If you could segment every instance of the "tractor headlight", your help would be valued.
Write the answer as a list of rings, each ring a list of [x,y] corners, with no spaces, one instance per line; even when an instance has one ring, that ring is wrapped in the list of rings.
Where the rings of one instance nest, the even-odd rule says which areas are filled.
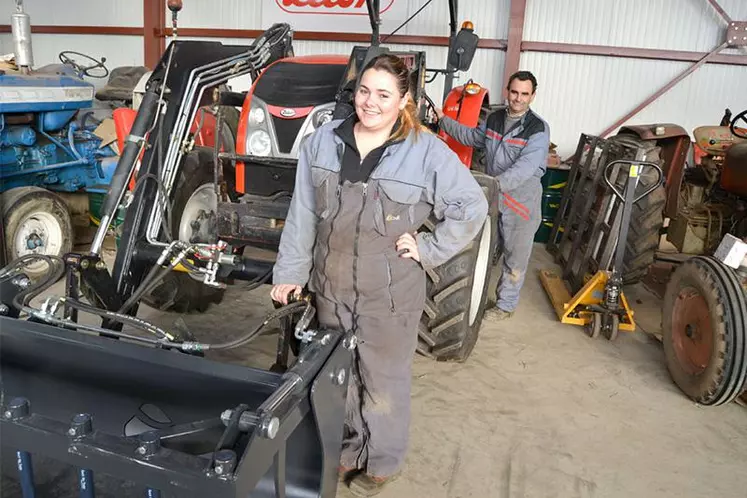
[[[248,122],[249,126],[258,126],[265,122],[266,117],[265,112],[261,107],[252,107],[249,113]]]
[[[251,155],[260,156],[269,156],[271,152],[271,139],[268,133],[264,130],[254,130],[249,136],[247,142],[248,150]]]
[[[318,128],[331,121],[333,116],[333,109],[323,109],[316,112],[312,119],[312,123],[314,128]]]

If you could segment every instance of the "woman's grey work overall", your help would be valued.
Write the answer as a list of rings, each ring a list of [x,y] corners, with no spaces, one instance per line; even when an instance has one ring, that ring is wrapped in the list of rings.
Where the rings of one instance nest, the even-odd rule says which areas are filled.
[[[297,171],[296,187],[281,241],[280,250],[274,273],[274,283],[308,283],[309,290],[315,293],[318,317],[323,327],[354,331],[358,341],[355,364],[349,384],[341,466],[362,469],[376,477],[389,476],[399,470],[406,454],[410,416],[411,366],[417,343],[417,331],[425,300],[425,268],[443,263],[469,243],[481,227],[487,214],[487,203],[480,187],[454,154],[436,137],[426,132],[413,141],[412,135],[404,141],[389,145],[366,182],[339,181],[344,143],[333,131],[339,120],[322,127],[305,147]],[[396,241],[404,232],[415,233],[432,211],[445,220],[432,236],[417,235],[421,263],[397,255]]]

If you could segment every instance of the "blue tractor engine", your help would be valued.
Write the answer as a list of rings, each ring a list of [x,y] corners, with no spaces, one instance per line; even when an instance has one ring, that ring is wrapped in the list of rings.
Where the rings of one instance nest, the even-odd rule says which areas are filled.
[[[100,147],[103,140],[93,133],[99,123],[94,117],[92,111],[81,112],[93,106],[94,86],[77,77],[73,69],[65,65],[52,65],[30,74],[0,74],[0,193],[17,187],[34,186],[60,192],[76,192],[81,191],[105,193],[116,163],[116,152],[110,147]]]
[[[84,80],[82,76],[103,77],[109,74],[102,62],[77,52],[62,52],[59,56],[61,64],[52,64],[34,70],[29,16],[23,11],[22,0],[16,0],[17,11],[11,15],[15,61],[14,65],[0,67],[0,207],[2,211],[2,224],[0,228],[0,267],[20,257],[36,254],[60,256],[71,251],[74,240],[73,222],[66,199],[70,200],[74,195],[106,194],[118,159],[117,152],[108,144],[102,147],[102,140],[94,132],[101,122],[93,115],[94,86]],[[43,261],[34,261],[24,271],[31,276],[43,274],[48,266]],[[88,59],[94,63],[86,67],[76,62],[76,58]],[[93,69],[102,69],[105,75],[91,74]]]

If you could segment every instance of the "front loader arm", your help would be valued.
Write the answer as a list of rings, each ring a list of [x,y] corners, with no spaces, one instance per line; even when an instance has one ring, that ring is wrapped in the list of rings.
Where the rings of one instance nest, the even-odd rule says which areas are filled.
[[[292,34],[288,25],[278,24],[269,29],[250,46],[224,45],[218,42],[186,41],[178,40],[171,43],[153,72],[146,86],[146,94],[137,116],[146,116],[145,125],[130,133],[115,173],[117,181],[112,183],[102,215],[102,222],[96,237],[103,241],[110,220],[114,218],[141,151],[142,156],[136,184],[122,227],[122,233],[112,273],[117,292],[123,300],[128,298],[141,282],[152,261],[138,258],[138,253],[153,253],[149,246],[167,246],[166,242],[158,239],[163,236],[160,205],[171,200],[174,180],[183,159],[190,150],[189,129],[198,108],[214,103],[212,89],[235,77],[256,72],[291,52]],[[91,248],[98,255],[100,243]]]

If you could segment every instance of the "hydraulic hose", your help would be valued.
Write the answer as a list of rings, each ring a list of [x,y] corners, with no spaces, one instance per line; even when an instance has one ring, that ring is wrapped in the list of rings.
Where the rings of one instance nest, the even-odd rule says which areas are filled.
[[[150,340],[99,327],[72,322],[27,306],[28,302],[49,287],[61,277],[64,272],[64,261],[57,256],[37,255],[25,255],[4,268],[0,269],[0,276],[6,276],[25,265],[28,261],[41,259],[48,263],[50,269],[46,277],[14,297],[13,304],[20,310],[43,321],[63,327],[72,328],[119,337],[161,346],[178,348],[186,352],[196,351],[233,349],[249,342],[259,335],[271,321],[297,312],[309,305],[304,301],[294,302],[277,309],[266,316],[264,320],[247,333],[231,341],[215,344],[188,342],[175,342],[176,336],[147,321],[131,316],[98,308],[67,297],[61,298],[59,302],[78,310],[105,318],[111,321],[123,323],[157,336],[160,340]],[[170,271],[156,264],[149,275],[155,274],[156,269]],[[126,309],[129,305],[126,303],[121,309]],[[266,274],[259,280],[265,280]],[[157,277],[151,277],[156,281]]]
[[[245,344],[258,336],[263,329],[273,320],[288,315],[290,315],[307,306],[306,302],[299,301],[284,306],[267,315],[263,321],[247,333],[231,341],[217,344],[211,344],[191,342],[185,342],[180,345],[180,349],[187,351],[224,350],[239,347]]]
[[[111,321],[116,321],[121,323],[128,324],[134,327],[152,334],[171,342],[175,340],[175,336],[148,322],[132,316],[100,309],[69,298],[62,298],[61,302],[79,310],[92,314],[98,315]]]
[[[146,293],[153,289],[157,284],[161,282],[170,271],[177,265],[183,261],[192,246],[186,245],[178,240],[170,244],[166,249],[165,248],[140,285],[117,312],[121,314],[127,313],[132,306]],[[182,249],[180,253],[165,267],[161,267],[166,260],[177,247]]]
[[[39,281],[15,296],[13,300],[13,305],[21,311],[27,304],[32,299],[52,285],[61,277],[64,272],[64,261],[56,256],[31,254],[22,256],[0,271],[0,276],[4,276],[17,268],[19,269],[27,264],[27,262],[34,260],[43,260],[48,264],[49,268],[47,275]]]

